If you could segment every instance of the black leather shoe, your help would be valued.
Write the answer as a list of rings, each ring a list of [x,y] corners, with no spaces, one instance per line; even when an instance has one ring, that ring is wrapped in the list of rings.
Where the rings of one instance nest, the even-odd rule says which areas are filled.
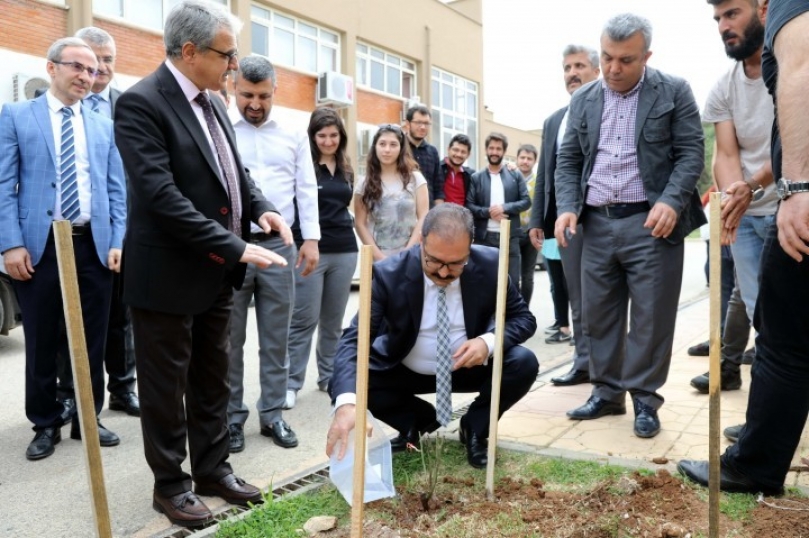
[[[728,427],[723,430],[723,435],[730,441],[734,443],[738,441],[740,435],[743,428],[744,428],[745,424],[741,424]]]
[[[242,424],[234,423],[228,426],[229,432],[229,449],[230,453],[237,453],[243,451],[245,447],[245,439]]]
[[[635,435],[641,438],[650,438],[656,436],[660,431],[661,427],[659,418],[656,409],[650,406],[645,404],[637,399],[633,398],[634,412],[635,410],[634,431]]]
[[[194,490],[197,495],[212,496],[217,496],[234,505],[247,506],[248,502],[254,504],[262,504],[264,500],[260,490],[256,487],[247,483],[243,480],[231,473],[214,482],[197,482]]]
[[[557,377],[551,378],[551,382],[555,385],[560,386],[568,386],[586,383],[590,382],[589,372],[573,368],[569,372]]]
[[[568,417],[575,420],[587,420],[596,419],[608,415],[622,415],[626,414],[626,405],[622,402],[611,402],[592,395],[585,404],[580,407],[567,412]]]
[[[120,438],[114,433],[106,428],[98,421],[97,423],[100,446],[105,447],[110,447],[120,445]],[[81,440],[81,433],[79,421],[78,419],[74,418],[71,425],[70,439]]]
[[[732,470],[720,462],[720,490],[731,493],[762,493],[766,495],[779,495],[783,494],[783,487],[778,488],[774,488],[762,486],[755,483],[750,479],[742,474]],[[709,465],[707,461],[685,460],[680,460],[677,466],[678,471],[691,480],[703,486],[708,487],[709,475]]]
[[[721,371],[721,390],[725,391],[736,390],[740,389],[742,384],[740,370],[737,368],[732,368],[724,367],[724,362]],[[709,371],[704,374],[696,377],[691,380],[690,385],[699,392],[705,394],[709,394]]]
[[[37,431],[33,439],[29,444],[26,451],[26,458],[32,461],[42,459],[52,455],[55,451],[55,445],[61,441],[61,432],[60,428],[52,427]]]
[[[406,450],[408,443],[420,449],[420,435],[416,428],[411,428],[406,432],[399,432],[399,434],[390,441],[392,452],[401,452]]]
[[[560,329],[547,338],[545,338],[545,344],[555,344],[567,342],[571,339],[571,333],[564,333]]]
[[[690,356],[708,356],[710,351],[709,348],[709,341],[705,341],[695,345],[688,348],[687,353]]]
[[[468,462],[472,467],[479,468],[486,468],[488,460],[487,456],[488,446],[488,441],[477,434],[470,429],[466,421],[466,416],[461,418],[459,432],[460,442],[465,445],[466,449]]]
[[[133,392],[127,392],[120,394],[110,394],[109,403],[109,410],[122,411],[131,416],[140,417],[140,408],[138,396]]]
[[[298,440],[295,433],[283,419],[281,419],[268,425],[262,425],[260,433],[264,436],[271,437],[275,444],[284,448],[292,448],[298,446]]]
[[[153,508],[157,511],[164,514],[173,524],[188,528],[195,527],[200,527],[213,522],[213,515],[206,505],[191,491],[187,491],[170,497],[164,497],[155,492],[153,495]]]
[[[60,417],[62,424],[66,424],[71,421],[77,412],[76,402],[74,398],[68,397],[61,400],[64,408],[62,414],[61,412]]]

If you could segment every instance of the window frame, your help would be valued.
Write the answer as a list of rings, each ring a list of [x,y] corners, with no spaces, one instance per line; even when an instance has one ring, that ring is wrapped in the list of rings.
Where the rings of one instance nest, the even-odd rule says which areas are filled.
[[[96,7],[98,3],[94,0],[92,3],[92,11],[94,16],[116,20],[121,22],[128,26],[145,29],[162,33],[166,18],[171,9],[180,1],[178,0],[160,0],[162,12],[160,24],[156,27],[138,22],[133,22],[130,12],[143,10],[142,2],[138,0],[116,0],[121,6],[121,14],[114,14],[109,12],[99,11]],[[231,5],[231,0],[210,0],[213,2],[223,5],[230,11]],[[60,3],[65,4],[64,0]]]
[[[480,151],[478,144],[481,120],[479,116],[480,104],[480,84],[440,68],[432,66],[431,71],[431,82],[430,87],[431,95],[432,131],[430,135],[433,144],[438,147],[440,152],[446,150],[450,140],[456,134],[465,134],[471,139],[472,147],[466,163],[472,163],[471,168],[477,168]],[[448,90],[451,96],[452,108],[445,106],[443,96]],[[470,113],[470,96],[474,98],[474,110]],[[459,110],[459,101],[463,101],[463,109]],[[470,132],[470,128],[474,128],[474,132]]]
[[[393,96],[402,99],[413,99],[417,94],[417,77],[416,62],[407,58],[364,42],[357,42],[355,67],[357,87],[367,89]],[[380,72],[382,79],[380,88],[374,80],[375,67]],[[398,78],[393,83],[391,74],[398,72]]]

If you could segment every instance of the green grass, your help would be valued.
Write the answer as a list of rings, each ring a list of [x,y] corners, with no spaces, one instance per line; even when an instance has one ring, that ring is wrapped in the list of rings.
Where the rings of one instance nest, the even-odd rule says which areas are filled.
[[[538,478],[549,485],[566,486],[574,486],[579,489],[587,489],[603,481],[619,479],[622,475],[627,475],[632,472],[625,468],[612,465],[607,465],[592,461],[579,461],[556,458],[538,458],[524,466],[525,473],[531,477]],[[652,471],[644,470],[638,470],[640,474],[652,475]]]
[[[270,536],[274,538],[298,538],[303,535],[299,530],[311,517],[325,515],[337,516],[341,520],[347,520],[350,514],[350,509],[336,489],[329,484],[316,490],[295,496],[272,500],[267,498],[265,504],[258,507],[241,520],[221,523],[216,534],[216,538],[262,538]]]

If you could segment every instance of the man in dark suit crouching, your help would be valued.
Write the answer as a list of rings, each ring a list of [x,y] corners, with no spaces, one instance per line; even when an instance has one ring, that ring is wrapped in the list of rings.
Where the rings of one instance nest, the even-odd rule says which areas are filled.
[[[491,394],[491,385],[498,261],[498,249],[472,245],[474,230],[471,211],[455,204],[445,203],[430,210],[423,223],[421,244],[374,265],[373,273],[370,336],[371,340],[368,408],[375,417],[401,432],[392,442],[394,450],[401,450],[409,443],[417,444],[420,435],[446,425],[451,416],[451,392],[480,392],[460,421],[461,441],[465,444],[470,465],[481,468],[486,466]],[[533,335],[536,329],[536,321],[514,284],[510,282],[506,302],[503,371],[499,417],[525,395],[536,378],[538,363],[534,353],[520,344]],[[327,453],[331,454],[338,441],[342,442],[339,457],[344,455],[348,435],[355,425],[355,397],[358,330],[356,316],[341,339],[336,356],[330,390],[336,410],[327,440]],[[436,407],[416,396],[426,393],[436,393]]]

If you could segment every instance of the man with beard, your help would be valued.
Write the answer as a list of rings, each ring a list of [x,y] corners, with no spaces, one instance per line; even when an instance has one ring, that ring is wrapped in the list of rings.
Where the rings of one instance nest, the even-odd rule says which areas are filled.
[[[504,219],[511,220],[509,248],[509,276],[514,286],[519,286],[521,269],[520,264],[520,213],[531,207],[531,200],[522,174],[508,169],[502,162],[508,146],[508,141],[505,135],[492,131],[485,140],[485,145],[488,167],[472,175],[466,197],[466,207],[470,209],[475,221],[475,240],[477,244],[500,247],[500,222]]]
[[[392,442],[394,450],[404,450],[408,442],[418,446],[420,435],[446,425],[452,414],[451,391],[480,393],[460,420],[460,439],[465,445],[469,464],[479,469],[487,465],[487,438],[490,418],[494,324],[498,259],[496,251],[473,244],[473,221],[469,210],[453,203],[444,203],[430,210],[424,220],[420,244],[375,264],[373,268],[368,408],[374,416],[401,432]],[[513,283],[508,288],[505,309],[503,373],[499,417],[526,394],[536,378],[538,363],[534,353],[521,345],[536,331],[536,321]],[[335,407],[334,420],[328,433],[326,451],[330,456],[337,447],[340,460],[344,456],[349,434],[355,423],[358,321],[356,316],[343,334],[335,358],[330,390]],[[436,393],[436,407],[415,395]]]
[[[244,449],[244,427],[249,411],[243,400],[244,354],[248,307],[254,297],[259,340],[260,378],[261,393],[257,404],[261,434],[271,438],[275,444],[284,448],[296,447],[298,443],[295,433],[282,418],[282,409],[294,408],[297,392],[301,387],[288,387],[288,332],[294,300],[294,271],[299,270],[304,277],[314,270],[319,260],[318,242],[320,238],[317,187],[308,139],[305,131],[287,128],[270,118],[273,100],[277,87],[274,68],[267,58],[253,55],[242,59],[234,79],[236,109],[231,114],[240,154],[256,185],[289,223],[298,218],[304,241],[298,253],[295,243],[286,244],[278,234],[266,234],[253,224],[249,241],[282,255],[288,262],[286,266],[273,265],[262,269],[252,265],[248,267],[242,288],[234,293],[234,305],[230,326],[230,365],[229,372],[231,391],[228,412],[231,452],[239,452]]]
[[[590,337],[592,395],[585,404],[566,413],[574,421],[626,414],[625,396],[631,394],[635,413],[634,434],[647,439],[660,433],[658,410],[665,400],[657,391],[665,384],[669,370],[683,269],[684,237],[706,221],[696,185],[704,165],[704,139],[698,108],[687,81],[647,67],[652,34],[650,21],[633,14],[620,14],[607,21],[601,36],[601,82],[595,81],[579,89],[572,97],[564,138],[557,157],[556,184],[558,215],[554,233],[563,249],[582,222],[582,291],[584,330]]]
[[[726,450],[720,461],[719,488],[724,491],[774,495],[783,493],[784,483],[807,421],[809,384],[809,332],[807,328],[809,297],[809,265],[805,258],[809,253],[809,110],[806,106],[806,78],[809,73],[809,49],[806,38],[809,33],[809,3],[805,0],[772,0],[769,6],[762,59],[762,78],[777,104],[771,151],[773,175],[778,179],[776,188],[780,201],[775,224],[769,227],[762,256],[761,281],[754,322],[757,331],[755,373],[751,383],[745,425],[737,442]],[[707,487],[709,478],[708,461],[680,460],[677,470],[693,480]]]
[[[732,68],[720,78],[709,94],[703,114],[703,121],[715,123],[716,147],[714,170],[714,180],[725,196],[722,209],[722,243],[730,245],[735,265],[736,285],[733,296],[740,295],[746,312],[746,317],[737,299],[729,302],[722,348],[721,390],[735,390],[741,387],[740,365],[748,339],[759,287],[759,266],[767,229],[773,222],[778,199],[774,184],[769,153],[774,109],[761,75],[761,61],[768,0],[707,0],[714,8],[714,16],[728,56],[736,61]],[[700,392],[708,394],[709,379],[706,373],[692,379],[691,384]],[[738,425],[728,431],[731,440],[738,438]]]
[[[568,117],[568,105],[546,118],[543,128],[543,138],[532,207],[529,234],[535,248],[541,249],[544,238],[553,238],[557,212],[555,185],[556,158],[563,138]],[[582,236],[579,223],[576,235],[571,235],[567,247],[559,249],[570,305],[575,343],[573,366],[569,372],[551,379],[552,384],[563,386],[589,382],[589,338],[582,329],[581,275]],[[587,47],[569,44],[563,51],[563,69],[565,86],[570,96],[583,85],[597,79],[600,73],[597,51]],[[559,330],[551,325],[546,331]]]
[[[427,181],[430,206],[439,200],[443,200],[444,194],[440,187],[441,180],[439,170],[440,158],[436,147],[428,143],[426,139],[431,127],[431,112],[425,105],[414,105],[407,110],[404,131],[408,139],[413,156],[419,165],[419,169]]]
[[[468,158],[471,151],[471,140],[465,134],[455,134],[450,141],[446,157],[439,167],[439,183],[436,188],[444,194],[444,199],[436,198],[435,204],[449,202],[464,206],[469,183],[474,170],[463,165]]]

